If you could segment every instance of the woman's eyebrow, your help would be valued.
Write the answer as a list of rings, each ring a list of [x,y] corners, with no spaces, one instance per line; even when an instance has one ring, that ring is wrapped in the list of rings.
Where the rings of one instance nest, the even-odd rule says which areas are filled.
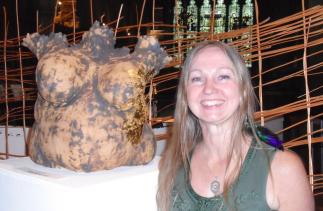
[[[193,68],[195,69],[189,69],[189,73],[194,72],[201,72],[201,69]]]

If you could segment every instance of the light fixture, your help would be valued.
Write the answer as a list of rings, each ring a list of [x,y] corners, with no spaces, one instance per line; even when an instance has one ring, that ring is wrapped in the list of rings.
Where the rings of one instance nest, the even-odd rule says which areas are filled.
[[[127,27],[126,32],[129,37],[131,34],[130,30],[129,32],[129,27],[128,29]]]

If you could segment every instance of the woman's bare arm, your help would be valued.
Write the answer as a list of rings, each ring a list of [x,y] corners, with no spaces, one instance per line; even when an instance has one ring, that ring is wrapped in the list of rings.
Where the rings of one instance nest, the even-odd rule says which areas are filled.
[[[277,152],[272,162],[271,167],[271,171],[272,177],[269,176],[269,180],[267,187],[270,191],[267,190],[267,200],[271,198],[268,204],[274,208],[280,211],[314,211],[314,198],[312,193],[310,184],[302,162],[300,158],[294,153],[290,151],[286,150]],[[273,186],[269,187],[271,183]]]

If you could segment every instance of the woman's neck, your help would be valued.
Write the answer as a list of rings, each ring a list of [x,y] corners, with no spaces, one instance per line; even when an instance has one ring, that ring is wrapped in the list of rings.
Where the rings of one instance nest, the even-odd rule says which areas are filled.
[[[203,149],[204,147],[205,153],[206,153],[210,155],[218,157],[221,160],[227,157],[228,153],[230,152],[232,135],[232,128],[231,124],[225,124],[219,125],[205,124],[201,123],[202,134],[203,139],[201,143],[200,144]]]

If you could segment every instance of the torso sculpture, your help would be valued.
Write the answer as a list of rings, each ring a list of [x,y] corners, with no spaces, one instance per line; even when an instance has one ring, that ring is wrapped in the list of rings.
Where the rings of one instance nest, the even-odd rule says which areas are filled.
[[[29,153],[32,160],[41,165],[52,167],[62,167],[77,171],[83,171],[87,172],[108,169],[125,165],[138,165],[147,163],[153,158],[155,151],[155,142],[152,131],[147,122],[147,99],[145,95],[145,87],[147,83],[163,66],[169,59],[163,49],[161,49],[156,39],[152,37],[146,37],[140,38],[133,53],[129,54],[129,48],[114,49],[115,42],[112,31],[96,22],[90,30],[84,34],[82,40],[79,44],[70,46],[62,34],[52,34],[48,37],[37,34],[29,35],[23,42],[39,59],[36,72],[36,80],[39,94],[35,106],[35,120],[30,138]]]

